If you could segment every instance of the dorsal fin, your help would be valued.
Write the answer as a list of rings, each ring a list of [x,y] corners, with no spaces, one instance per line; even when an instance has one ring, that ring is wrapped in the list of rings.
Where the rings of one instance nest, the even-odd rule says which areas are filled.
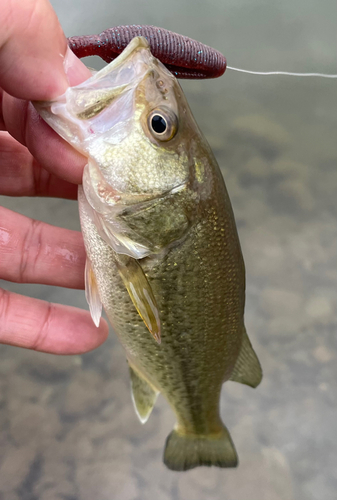
[[[257,357],[253,349],[247,334],[245,327],[244,327],[240,352],[233,370],[229,380],[245,384],[254,388],[258,386],[261,381],[262,377],[262,371],[261,366]]]

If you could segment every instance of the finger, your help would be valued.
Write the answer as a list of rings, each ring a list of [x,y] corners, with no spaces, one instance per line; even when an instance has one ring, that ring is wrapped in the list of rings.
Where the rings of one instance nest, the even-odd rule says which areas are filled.
[[[0,39],[0,81],[3,88],[18,97],[29,99],[46,99],[57,96],[65,91],[68,85],[63,65],[64,58],[67,47],[66,39],[56,15],[49,2],[44,0],[2,0],[1,8],[3,21]]]
[[[87,159],[57,135],[42,119],[34,108],[32,104],[22,100],[16,99],[5,93],[3,95],[3,117],[6,129],[15,139],[28,148],[33,157],[34,157],[41,167],[58,177],[71,183],[78,184],[82,183],[82,175]]]
[[[7,92],[16,97],[29,100],[49,100],[63,93],[69,85],[65,72],[66,68],[72,72],[72,66],[75,64],[84,71],[85,66],[67,50],[67,41],[54,10],[48,0],[2,0],[1,5],[0,61],[0,86]],[[70,54],[67,60],[65,69],[64,63],[66,54]]]
[[[2,130],[6,130],[4,121],[2,111],[2,103],[3,95],[3,91],[0,87],[0,131]]]
[[[0,130],[6,130],[23,145],[27,147],[36,160],[44,169],[66,181],[77,184],[81,183],[83,168],[86,162],[85,158],[59,137],[39,116],[31,104],[24,100],[11,97],[5,92],[1,92],[0,105]],[[27,0],[25,7],[21,12],[22,2],[18,0],[5,0],[5,7],[12,17],[19,20],[25,11],[26,21],[31,13],[31,23],[48,23],[48,15],[53,17],[54,21],[48,27],[47,31],[38,32],[38,36],[33,30],[28,37],[33,44],[38,40],[49,50],[40,49],[37,53],[33,64],[19,68],[18,72],[9,71],[8,74],[0,69],[0,84],[12,96],[33,100],[50,99],[63,92],[65,88],[60,89],[54,94],[48,88],[48,82],[44,78],[44,74],[50,76],[49,70],[45,70],[45,59],[47,59],[48,65],[53,58],[55,44],[52,43],[55,35],[65,39],[63,33],[56,35],[60,28],[55,14],[47,0]],[[66,55],[65,68],[70,85],[76,85],[92,75],[90,71],[69,49],[67,49]],[[14,25],[9,28],[6,24],[8,38],[2,47],[0,34],[0,67],[1,69],[2,58],[11,56],[16,65],[20,59],[15,49],[13,53],[9,50],[13,45],[12,40],[16,37],[19,49],[26,41],[21,32],[16,32],[16,25],[13,20]],[[16,79],[21,70],[28,72],[24,78],[21,74],[19,80],[19,93],[16,88]],[[32,85],[33,78],[36,73],[42,78]],[[8,75],[10,84],[6,85]],[[33,5],[33,11],[29,10]],[[37,67],[41,62],[41,68]]]
[[[82,235],[78,232],[52,226],[26,217],[4,208],[0,206],[0,277],[8,281],[23,283],[36,283],[80,289],[84,289],[84,270],[86,258]]]
[[[68,199],[77,199],[77,185],[70,183],[59,178],[42,168],[29,152],[27,148],[23,146],[7,133],[0,131],[0,195],[15,196],[39,196],[56,197]]]
[[[19,295],[0,289],[0,343],[12,345],[55,354],[80,354],[94,349],[103,343],[108,335],[108,326],[105,320],[101,319],[100,326],[96,328],[88,312],[72,307],[47,302]]]

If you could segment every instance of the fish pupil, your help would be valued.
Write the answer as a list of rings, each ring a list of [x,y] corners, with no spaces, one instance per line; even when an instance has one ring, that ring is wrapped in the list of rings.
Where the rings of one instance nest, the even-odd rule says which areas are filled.
[[[153,116],[151,120],[151,125],[154,132],[158,134],[161,134],[165,132],[167,128],[167,123],[166,121],[161,115],[157,114]]]

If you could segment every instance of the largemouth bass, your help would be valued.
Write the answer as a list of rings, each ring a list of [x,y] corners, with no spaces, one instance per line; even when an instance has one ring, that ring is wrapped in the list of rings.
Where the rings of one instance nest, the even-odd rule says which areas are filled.
[[[103,305],[109,319],[125,350],[130,370],[132,396],[136,412],[142,422],[147,421],[159,393],[163,394],[175,412],[178,422],[166,441],[164,461],[169,469],[186,470],[200,465],[232,467],[237,465],[237,455],[228,431],[222,422],[219,411],[219,401],[222,384],[230,379],[256,388],[262,377],[261,367],[246,333],[244,324],[245,270],[231,205],[221,173],[208,144],[197,126],[177,80],[151,53],[146,39],[137,36],[117,59],[79,86],[68,89],[64,95],[52,102],[35,104],[42,116],[59,134],[88,158],[78,196],[81,223],[87,255],[86,276],[86,294],[94,322],[98,326]]]

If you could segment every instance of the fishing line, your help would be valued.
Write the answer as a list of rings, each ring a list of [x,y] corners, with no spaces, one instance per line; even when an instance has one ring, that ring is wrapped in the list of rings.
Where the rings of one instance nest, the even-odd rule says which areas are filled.
[[[305,73],[287,72],[281,71],[261,72],[253,71],[236,68],[228,66],[227,65],[227,69],[239,72],[251,74],[264,76],[273,75],[297,76],[301,77],[303,76],[307,77],[311,77],[330,78],[335,79],[337,78],[337,74],[312,73]]]

